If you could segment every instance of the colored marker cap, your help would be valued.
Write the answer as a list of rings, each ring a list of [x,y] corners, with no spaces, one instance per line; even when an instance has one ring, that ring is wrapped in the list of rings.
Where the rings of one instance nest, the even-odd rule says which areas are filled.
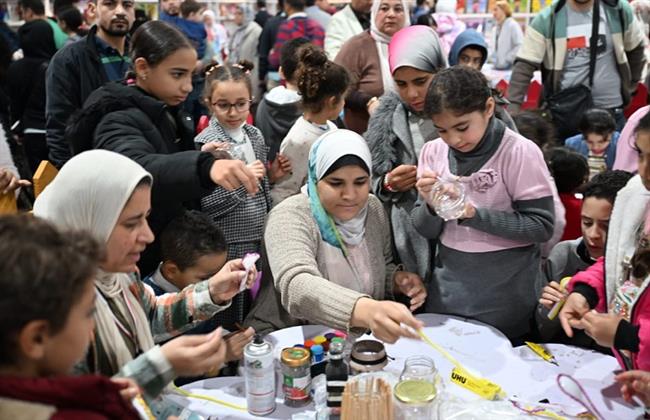
[[[313,360],[313,362],[317,363],[322,361],[324,358],[324,350],[323,346],[319,345],[314,345],[311,349],[312,356]]]
[[[316,344],[321,344],[327,341],[327,339],[323,336],[317,336],[313,338],[313,342]]]

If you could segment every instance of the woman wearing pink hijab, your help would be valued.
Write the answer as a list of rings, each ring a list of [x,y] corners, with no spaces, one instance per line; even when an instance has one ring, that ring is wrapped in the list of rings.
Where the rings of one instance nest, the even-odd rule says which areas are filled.
[[[423,117],[424,102],[428,88],[436,72],[447,67],[446,57],[440,46],[438,37],[431,27],[417,25],[402,29],[393,36],[388,47],[388,63],[395,89],[386,93],[380,98],[379,105],[369,121],[368,129],[364,136],[373,155],[372,180],[373,193],[383,202],[391,220],[395,248],[399,260],[408,271],[418,273],[424,280],[432,267],[430,242],[417,233],[412,225],[410,213],[417,198],[417,192],[414,187],[417,161],[421,149],[425,142],[437,138],[437,133],[431,120]]]

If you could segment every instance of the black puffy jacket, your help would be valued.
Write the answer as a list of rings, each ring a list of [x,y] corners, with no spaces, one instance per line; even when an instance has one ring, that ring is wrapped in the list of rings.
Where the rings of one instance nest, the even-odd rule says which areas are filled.
[[[210,179],[209,170],[214,159],[212,154],[195,150],[193,140],[193,126],[191,118],[178,109],[170,107],[134,86],[127,86],[120,82],[110,82],[91,94],[83,108],[72,116],[65,131],[65,139],[71,145],[74,154],[93,149],[103,149],[116,152],[128,157],[140,164],[153,175],[152,210],[149,221],[154,234],[158,236],[170,220],[182,212],[184,208],[192,208],[196,206],[194,202],[214,189],[215,185]],[[143,255],[140,265],[143,276],[155,269],[159,261],[159,249],[156,241]]]

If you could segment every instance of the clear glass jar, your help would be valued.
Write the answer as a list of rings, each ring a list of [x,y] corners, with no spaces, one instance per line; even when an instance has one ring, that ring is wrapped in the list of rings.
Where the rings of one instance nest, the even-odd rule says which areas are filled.
[[[446,221],[454,220],[460,218],[463,214],[466,202],[466,195],[464,186],[456,180],[439,179],[434,185],[429,197],[429,203],[433,208],[438,216],[442,218]]]
[[[400,381],[411,380],[421,380],[429,382],[435,385],[436,383],[437,370],[433,360],[426,356],[412,356],[406,359],[403,370],[400,376]]]
[[[281,367],[283,378],[283,383],[282,387],[284,394],[284,404],[289,407],[301,407],[307,405],[311,400],[310,393],[311,389],[310,356],[310,352],[304,348],[296,347],[284,349],[281,354]]]
[[[437,414],[435,410],[434,405],[436,394],[436,389],[433,383],[424,380],[408,379],[399,382],[394,389],[394,395],[396,400],[395,409],[395,420],[432,420],[437,418]]]

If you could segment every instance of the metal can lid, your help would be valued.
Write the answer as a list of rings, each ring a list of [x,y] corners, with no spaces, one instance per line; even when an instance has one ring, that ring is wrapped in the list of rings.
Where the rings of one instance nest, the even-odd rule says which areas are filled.
[[[258,335],[256,335],[253,341],[252,341],[245,346],[245,352],[256,355],[272,351],[272,346],[269,342],[264,340]]]
[[[400,401],[406,403],[424,403],[432,401],[436,395],[436,390],[433,383],[422,380],[405,380],[400,382],[395,386],[394,393],[396,398]]]
[[[310,363],[310,353],[307,349],[294,347],[282,349],[281,358],[282,363],[288,366],[293,367],[299,367],[306,364]]]

